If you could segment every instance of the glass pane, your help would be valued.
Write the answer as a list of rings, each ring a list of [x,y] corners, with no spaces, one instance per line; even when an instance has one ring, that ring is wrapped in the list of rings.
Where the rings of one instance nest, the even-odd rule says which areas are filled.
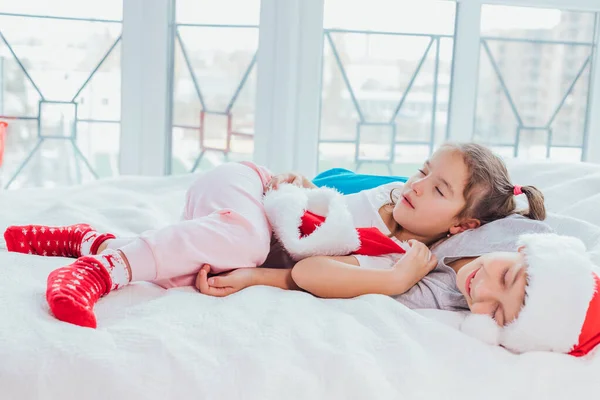
[[[37,120],[10,120],[2,119],[8,123],[5,135],[3,161],[0,170],[2,178],[0,184],[4,187],[17,170],[24,160],[34,147],[37,142]],[[22,183],[30,178],[21,175],[16,183]],[[15,185],[17,188],[19,185]]]
[[[504,158],[513,158],[514,154],[514,150],[513,146],[491,146],[491,148],[495,153]]]
[[[173,127],[173,141],[172,145],[173,149],[172,166],[172,174],[181,174],[189,172],[194,164],[200,153],[199,146],[199,133],[197,129],[188,129],[181,127]]]
[[[369,1],[361,0],[324,0],[324,28],[329,29],[336,29],[369,30],[391,32],[402,32],[406,33],[454,35],[454,23],[455,3],[450,1],[430,0],[373,0]]]
[[[345,148],[355,147],[351,153],[353,158],[359,144],[358,159],[369,159],[377,162],[361,164],[361,169],[375,173],[395,171],[397,166],[409,162],[398,150],[391,164],[392,145],[398,149],[407,148],[409,155],[417,145],[426,148],[426,154],[445,139],[451,76],[455,4],[447,1],[405,2],[379,0],[375,2],[325,0],[325,26],[321,122],[319,168],[330,163],[329,157],[334,157],[327,142],[346,141]],[[369,135],[370,143],[361,131],[360,145],[357,135],[357,125],[360,121],[365,132],[370,123],[388,134]],[[395,126],[395,145],[390,141]]]
[[[260,7],[260,0],[221,0],[217,1],[211,0],[177,0],[176,5],[177,9],[176,14],[177,23],[194,23],[198,24],[235,25],[258,25],[259,21]]]
[[[581,150],[587,114],[587,105],[590,74],[590,60],[593,46],[594,14],[550,9],[505,6],[484,5],[482,9],[481,29],[482,33],[477,109],[474,139],[479,142],[509,147],[506,151],[514,153],[517,148],[519,158],[545,158],[548,154],[552,159],[572,158],[573,152],[552,151],[552,147],[575,146]]]
[[[563,10],[495,5],[483,5],[481,16],[481,34],[485,36],[499,36],[503,38],[519,38],[545,40],[577,41],[588,42],[593,41],[593,30],[587,29],[594,24],[594,14]]]
[[[51,186],[79,183],[93,179],[97,176],[113,176],[118,172],[114,167],[119,146],[121,81],[120,52],[121,22],[91,21],[84,18],[102,18],[121,19],[122,0],[103,2],[99,12],[100,3],[89,0],[76,2],[66,1],[49,8],[47,3],[39,0],[12,5],[2,11],[33,14],[37,17],[0,14],[0,24],[5,41],[0,39],[0,119],[9,122],[5,152],[5,163],[2,173],[4,186],[10,182],[10,187]],[[107,158],[111,160],[108,164],[102,160]],[[60,171],[53,175],[47,171]],[[47,14],[54,18],[43,18]],[[83,19],[73,20],[62,17]]]
[[[0,41],[0,116],[31,117],[37,117],[38,113],[39,103],[41,97],[16,60],[12,55],[4,42]]]
[[[258,18],[260,7],[260,1],[231,0],[226,2],[177,1],[177,33],[175,41],[173,92],[173,116],[172,173],[183,173],[211,168],[227,160],[251,159],[253,151],[254,117],[254,107],[256,91],[256,53],[258,45]],[[236,13],[231,13],[232,8],[236,9]]]
[[[253,69],[254,58],[258,43],[258,29],[252,28],[241,28],[233,29],[221,28],[179,27],[179,33],[181,40],[178,45],[180,51],[184,48],[203,99],[206,110],[215,111],[224,111],[232,99],[249,68]],[[180,60],[179,56],[176,60]]]
[[[319,145],[319,172],[320,172],[333,168],[343,168],[352,169],[356,168],[355,159],[355,155],[356,147],[354,143],[333,143],[321,142]]]
[[[100,178],[118,176],[120,127],[120,123],[96,123],[78,122],[78,129],[77,144],[83,155]],[[85,163],[82,163],[82,169],[86,169]]]
[[[7,185],[10,181],[10,189],[33,187],[55,187],[61,185],[69,185],[76,184],[83,180],[94,179],[77,157],[71,141],[67,140],[51,139],[40,141],[35,137],[26,137],[22,138],[16,137],[16,133],[20,130],[32,128],[29,121],[18,121],[10,124],[7,134],[7,150],[9,150],[5,155],[5,162],[2,168],[2,184]],[[20,173],[14,176],[18,169],[22,169]],[[28,162],[23,163],[24,159]]]
[[[358,147],[359,151],[358,160],[386,161],[393,157],[391,153],[392,149],[391,143],[392,143],[394,133],[392,125],[362,125],[359,127],[360,133]]]
[[[100,23],[94,22],[31,18],[27,17],[9,17],[5,16],[0,18],[2,33],[36,85],[44,97],[50,100],[71,100],[112,46],[121,33],[121,23]]]
[[[1,13],[12,13],[34,15],[100,19],[122,20],[122,0],[85,1],[79,0],[63,0],[57,1],[35,0],[29,0],[25,1],[3,1],[2,6]]]
[[[546,158],[547,153],[548,131],[544,129],[528,129],[524,128],[519,131],[520,135],[518,145],[518,157],[529,160],[538,160]]]

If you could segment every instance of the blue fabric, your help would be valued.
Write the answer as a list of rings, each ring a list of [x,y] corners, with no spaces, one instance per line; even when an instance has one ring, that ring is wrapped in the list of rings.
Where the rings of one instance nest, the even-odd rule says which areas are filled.
[[[320,187],[324,186],[334,188],[345,195],[354,193],[380,186],[388,183],[397,182],[405,182],[409,179],[407,177],[393,176],[383,176],[377,175],[359,174],[347,169],[339,168],[334,168],[325,171],[317,175],[312,181],[316,186]]]

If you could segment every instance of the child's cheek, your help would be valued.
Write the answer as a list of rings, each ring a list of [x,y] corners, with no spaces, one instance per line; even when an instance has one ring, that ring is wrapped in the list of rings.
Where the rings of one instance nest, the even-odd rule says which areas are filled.
[[[413,219],[413,216],[409,215],[412,214],[408,212],[403,208],[406,206],[404,206],[398,202],[395,206],[392,212],[392,215],[395,221],[400,225],[408,229],[411,224],[411,220]]]
[[[400,201],[398,201],[395,205],[393,211],[392,210],[392,215],[395,221],[399,223],[400,223],[402,217],[402,213]]]

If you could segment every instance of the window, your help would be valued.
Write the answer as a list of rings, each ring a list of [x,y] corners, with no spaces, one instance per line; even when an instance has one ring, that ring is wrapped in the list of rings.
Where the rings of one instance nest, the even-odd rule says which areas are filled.
[[[251,158],[253,150],[254,110],[256,79],[256,55],[258,44],[258,29],[260,0],[233,0],[216,2],[207,0],[177,0],[177,18],[173,86],[172,173],[186,173],[198,169],[207,169],[228,160]]]
[[[593,45],[594,17],[592,13],[575,12],[550,9],[489,5],[484,5],[482,9],[481,32],[480,72],[478,87],[476,135],[483,143],[490,143],[491,135],[485,131],[490,127],[483,122],[500,114],[508,117],[498,121],[500,136],[494,139],[513,146],[514,155],[526,157],[543,154],[557,157],[561,154],[570,155],[575,153],[551,153],[551,147],[565,144],[583,146],[585,114],[568,112],[570,107],[565,107],[567,98],[571,104],[581,105],[586,110],[589,81],[590,58]],[[502,87],[502,102],[492,102],[486,98],[491,88]],[[566,119],[573,125],[578,125],[579,129],[562,130],[557,128],[556,123]],[[569,34],[574,28],[580,32],[578,38],[588,42],[573,42]],[[553,131],[553,135],[540,135],[539,132],[549,126]],[[547,136],[552,142],[544,141]],[[504,53],[498,50],[505,47]]]
[[[372,173],[401,173],[415,169],[413,163],[419,163],[445,138],[450,88],[455,7],[454,2],[440,1],[399,2],[392,0],[380,0],[371,2],[336,0],[325,0],[324,29],[324,49],[321,124],[319,144],[319,170],[342,166]]]
[[[1,186],[15,188],[33,186],[47,187],[78,183],[99,177],[117,175],[120,127],[120,95],[121,89],[120,42],[122,27],[122,0],[112,0],[101,2],[91,0],[51,2],[36,0],[25,2],[4,2],[0,15],[0,119],[8,122],[7,137]],[[106,107],[99,107],[106,98]]]

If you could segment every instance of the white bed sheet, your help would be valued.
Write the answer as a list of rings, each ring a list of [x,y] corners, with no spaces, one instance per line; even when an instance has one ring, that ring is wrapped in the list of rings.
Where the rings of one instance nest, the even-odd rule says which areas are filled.
[[[510,398],[539,399],[592,398],[600,393],[600,356],[595,353],[584,359],[549,353],[532,353],[518,356],[468,337],[448,326],[460,322],[460,314],[435,311],[412,312],[390,298],[372,295],[350,300],[321,300],[307,294],[257,286],[223,299],[204,296],[188,288],[167,291],[149,284],[133,284],[101,300],[96,308],[99,326],[96,331],[61,323],[49,315],[44,296],[46,274],[70,260],[62,258],[45,258],[4,252],[0,250],[0,399],[160,399],[190,398],[211,399],[501,399]],[[124,236],[166,225],[178,218],[184,192],[192,176],[166,178],[120,178],[67,189],[21,191],[0,193],[0,230],[14,223],[67,224],[84,221]],[[580,236],[593,251],[596,261],[600,262],[600,166],[576,164],[525,163],[510,166],[516,184],[537,184],[546,194],[548,207],[553,213],[548,220],[559,232]]]

